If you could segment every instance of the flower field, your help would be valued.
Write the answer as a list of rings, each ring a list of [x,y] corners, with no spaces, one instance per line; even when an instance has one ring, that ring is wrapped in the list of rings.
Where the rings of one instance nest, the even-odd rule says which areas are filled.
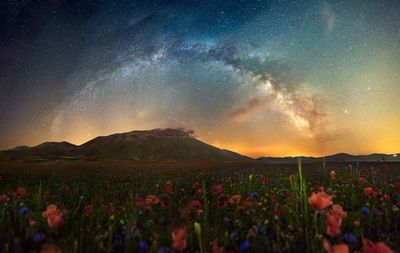
[[[131,169],[117,168],[65,169],[37,168],[28,163],[22,168],[0,168],[0,252],[153,252],[157,253],[176,252],[339,252],[396,252],[400,250],[400,165],[383,163],[354,165],[342,164],[325,166],[321,164],[280,166],[265,166],[261,168],[181,169]]]

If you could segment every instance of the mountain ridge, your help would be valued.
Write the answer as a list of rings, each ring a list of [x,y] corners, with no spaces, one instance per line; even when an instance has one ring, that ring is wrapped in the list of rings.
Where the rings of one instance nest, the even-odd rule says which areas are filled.
[[[189,130],[168,128],[164,129],[158,128],[149,130],[139,130],[96,137],[80,145],[75,145],[65,141],[59,142],[45,142],[33,147],[21,146],[8,150],[0,151],[0,160],[25,160],[58,159],[108,160],[158,161],[200,160],[221,161],[250,161],[254,159],[231,151],[218,148],[196,139],[193,132]]]
[[[367,155],[354,155],[346,153],[339,153],[330,155],[323,157],[301,156],[289,157],[262,157],[254,159],[229,150],[218,148],[196,139],[193,131],[183,129],[165,128],[157,128],[149,130],[137,130],[96,137],[80,145],[73,144],[66,141],[56,142],[45,142],[32,147],[24,146],[19,146],[12,149],[0,151],[0,160],[49,160],[53,159],[112,160],[153,161],[174,161],[191,160],[214,161],[256,161],[262,163],[277,163],[288,164],[297,163],[299,157],[303,163],[322,162],[325,160],[327,162],[400,162],[400,154],[383,154],[375,153]]]
[[[320,162],[325,160],[327,162],[385,162],[383,161],[390,162],[400,162],[400,153],[391,154],[387,154],[375,153],[364,155],[355,155],[347,153],[338,153],[326,156],[319,157],[307,156],[301,156],[279,157],[260,157],[256,159],[261,162],[268,163],[297,163],[298,159],[301,158],[302,162]]]

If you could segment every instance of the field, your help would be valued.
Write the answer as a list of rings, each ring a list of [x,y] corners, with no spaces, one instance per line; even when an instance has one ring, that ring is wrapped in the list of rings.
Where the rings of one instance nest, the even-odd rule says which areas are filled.
[[[66,161],[33,163],[16,162],[0,163],[0,252],[201,252],[348,252],[381,252],[400,251],[400,163],[364,163],[358,164],[340,163],[323,165],[319,163],[282,165],[272,165],[256,163],[208,163],[190,162],[172,163],[89,162]]]

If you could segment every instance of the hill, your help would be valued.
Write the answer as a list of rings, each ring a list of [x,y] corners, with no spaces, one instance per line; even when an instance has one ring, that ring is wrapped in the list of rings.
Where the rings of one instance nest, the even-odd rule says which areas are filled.
[[[23,146],[13,149],[0,152],[0,160],[7,160],[67,159],[107,160],[161,161],[197,160],[210,161],[247,161],[252,159],[228,150],[220,149],[196,139],[191,132],[180,129],[155,129],[144,131],[135,131],[129,132],[97,137],[79,146],[66,142],[47,142],[34,147],[29,147]]]

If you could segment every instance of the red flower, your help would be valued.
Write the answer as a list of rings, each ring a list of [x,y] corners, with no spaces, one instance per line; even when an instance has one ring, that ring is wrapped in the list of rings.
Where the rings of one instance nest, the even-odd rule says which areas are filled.
[[[19,197],[23,197],[27,194],[27,190],[26,189],[22,187],[18,187],[16,191],[15,190],[15,195]]]
[[[384,199],[382,200],[389,202],[391,199],[390,195],[386,194],[384,194],[382,198]]]
[[[329,253],[349,253],[349,248],[347,244],[344,244],[332,245],[325,239],[323,243],[323,246],[325,250]]]
[[[371,187],[365,187],[363,191],[366,196],[376,196],[377,194],[377,192]]]
[[[215,194],[218,195],[222,193],[223,192],[223,188],[222,185],[218,184],[214,185],[213,189]]]
[[[157,196],[153,195],[148,195],[145,200],[145,203],[148,205],[155,205],[159,203],[160,203],[160,199]]]
[[[172,248],[179,251],[183,251],[187,246],[186,236],[186,232],[184,228],[176,228],[172,230],[172,242],[173,240]]]
[[[57,230],[60,224],[62,223],[63,219],[63,212],[61,212],[59,208],[54,204],[52,204],[47,207],[46,211],[43,212],[42,215],[43,218],[47,219],[48,227],[49,225],[50,230]]]
[[[363,242],[363,253],[393,253],[393,250],[383,242],[379,242],[375,244],[372,241],[364,239]]]
[[[253,199],[249,196],[247,197],[243,200],[242,204],[244,208],[250,208],[253,204]]]
[[[46,244],[48,243],[41,245],[40,253],[61,253],[61,251],[57,246],[50,244]]]
[[[214,240],[212,244],[212,253],[224,253],[223,247],[221,247],[218,240]]]
[[[135,202],[137,207],[141,207],[142,208],[146,206],[146,204],[145,200],[141,197],[137,196],[135,199]]]
[[[0,202],[5,201],[7,201],[9,199],[7,195],[3,194],[1,195],[0,196]]]
[[[201,207],[201,202],[198,200],[194,200],[190,203],[190,207],[193,208],[200,209]]]
[[[192,186],[194,190],[195,189],[196,191],[201,188],[201,186],[199,182],[198,181],[194,181],[196,182],[193,182]]]
[[[327,225],[327,233],[328,235],[333,237],[337,236],[341,233],[341,229],[340,229],[342,221],[342,217],[343,218],[347,216],[347,214],[340,205],[336,204],[332,206],[332,208],[329,213],[327,213],[326,221]]]
[[[233,205],[233,204],[237,204],[239,203],[241,199],[241,195],[233,195],[229,198],[228,202]]]
[[[169,181],[166,181],[165,187],[165,191],[168,195],[169,194],[173,193],[174,189],[173,190],[173,185],[172,181],[168,180]]]
[[[312,194],[308,199],[309,204],[315,208],[321,210],[326,208],[332,205],[333,204],[332,199],[333,197],[334,196],[326,194],[322,188],[320,191],[316,193],[312,193]]]

